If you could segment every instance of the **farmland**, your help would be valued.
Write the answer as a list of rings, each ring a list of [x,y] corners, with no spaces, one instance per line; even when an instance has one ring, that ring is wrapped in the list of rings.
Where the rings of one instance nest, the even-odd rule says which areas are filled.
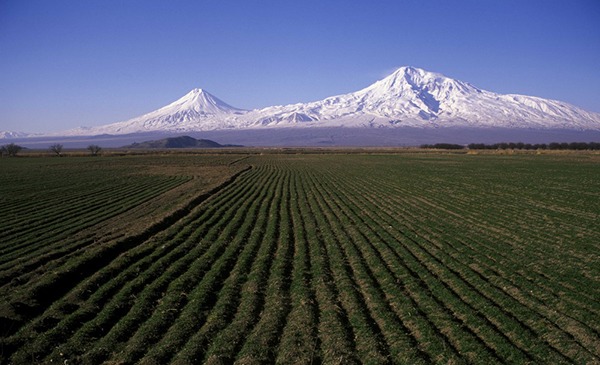
[[[0,160],[0,337],[2,363],[135,364],[307,363],[495,364],[505,363],[600,364],[600,154],[585,153],[494,155],[365,151],[316,151],[309,153],[256,153],[159,155],[51,158],[47,157],[8,158]]]

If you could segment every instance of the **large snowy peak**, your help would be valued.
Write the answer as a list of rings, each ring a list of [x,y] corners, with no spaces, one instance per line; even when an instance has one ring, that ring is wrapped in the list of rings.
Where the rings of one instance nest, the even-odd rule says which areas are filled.
[[[311,103],[266,108],[257,113],[264,116],[258,125],[301,125],[312,126],[316,125],[365,127],[400,126],[423,127],[490,127],[523,128],[600,129],[600,114],[587,112],[570,104],[552,100],[513,94],[504,95],[482,90],[470,84],[418,68],[407,66],[398,69],[390,75],[357,92],[335,96]]]
[[[451,79],[439,74],[412,67],[402,67],[389,76],[356,93],[364,102],[366,110],[380,116],[393,117],[404,114],[412,116],[429,117],[436,116],[442,109],[444,105],[480,92],[480,90],[467,83]]]
[[[600,128],[600,115],[588,112],[563,102],[522,95],[510,94],[503,95],[480,89],[468,83],[452,79],[439,74],[412,67],[402,67],[388,77],[375,83],[362,91],[372,97],[376,105],[393,106],[396,112],[404,106],[404,115],[413,116],[418,115],[421,119],[447,126],[451,125],[486,126],[541,128],[567,128],[578,129],[591,127],[596,129]],[[393,116],[378,107],[374,112],[388,116]]]
[[[413,67],[401,67],[389,76],[359,91],[347,94],[330,97],[323,100],[304,104],[270,107],[251,113],[256,115],[260,125],[281,124],[291,124],[321,121],[330,121],[344,119],[343,123],[355,126],[372,126],[374,120],[389,125],[389,120],[410,119],[413,125],[415,120],[422,122],[436,117],[442,112],[442,105],[451,103],[482,91],[469,84],[448,78],[440,74],[429,72]]]
[[[430,99],[434,99],[438,100],[452,98],[480,92],[480,90],[467,83],[448,78],[440,74],[426,71],[418,68],[407,66],[409,67],[401,67],[389,76],[355,93],[361,95],[373,100],[385,100],[393,102],[399,99],[404,99],[411,100],[416,99],[424,101],[427,105]],[[431,106],[423,105],[428,108]]]

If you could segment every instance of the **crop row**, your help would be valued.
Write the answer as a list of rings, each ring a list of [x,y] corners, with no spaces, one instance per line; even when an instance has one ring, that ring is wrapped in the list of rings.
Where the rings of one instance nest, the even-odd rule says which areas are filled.
[[[369,222],[368,227],[376,227],[377,222],[390,222],[389,228],[405,226],[400,231],[408,231],[407,237],[414,233],[414,240],[430,253],[421,259],[437,277],[444,280],[451,280],[453,276],[468,282],[457,284],[469,291],[480,292],[472,300],[464,296],[460,299],[466,303],[473,303],[471,312],[485,313],[490,310],[489,324],[505,327],[499,332],[505,335],[510,325],[510,320],[519,322],[522,315],[533,316],[535,320],[526,317],[528,322],[541,330],[532,334],[541,338],[547,333],[552,333],[553,346],[559,346],[561,351],[569,356],[579,356],[583,359],[597,356],[597,352],[584,349],[593,349],[597,341],[598,334],[593,312],[584,313],[586,319],[574,319],[572,310],[583,312],[575,305],[579,304],[591,309],[595,306],[594,301],[584,297],[580,302],[570,303],[568,313],[552,310],[540,300],[531,300],[527,294],[514,296],[511,292],[516,290],[519,286],[547,294],[550,288],[535,287],[523,280],[505,285],[519,274],[503,274],[496,277],[504,280],[503,287],[497,285],[493,289],[505,291],[506,301],[501,296],[491,299],[488,283],[484,273],[477,270],[485,264],[476,261],[477,256],[489,255],[490,247],[481,248],[481,233],[476,234],[478,241],[468,243],[471,252],[460,246],[472,234],[463,223],[470,211],[460,211],[463,224],[463,232],[455,232],[449,237],[442,231],[436,231],[436,222],[444,222],[446,230],[452,227],[447,224],[451,216],[444,210],[438,213],[433,206],[420,207],[422,200],[415,201],[412,194],[398,191],[394,193],[384,190],[372,191],[373,196],[384,196],[391,198],[384,201],[372,199],[375,204],[370,207],[359,207],[361,212],[374,212],[374,220]],[[356,184],[354,192],[346,187],[326,190],[346,192],[346,200],[357,196],[358,191],[363,190],[363,196],[371,195],[364,193],[364,184]],[[501,252],[495,252],[495,261],[488,267],[490,271],[505,265],[505,261],[496,260]],[[511,332],[520,334],[529,330],[522,328]],[[546,354],[543,345],[537,353],[541,356]],[[482,300],[486,300],[495,307],[489,308]],[[370,186],[372,190],[378,188],[374,181]],[[445,254],[452,249],[456,250],[454,254]],[[433,265],[436,261],[441,265],[437,268]],[[375,212],[388,212],[387,216]],[[428,219],[427,224],[423,225],[424,219]],[[343,184],[352,180],[342,180]],[[450,274],[442,275],[450,269]],[[381,227],[380,231],[385,231],[385,227]],[[497,314],[500,319],[494,319]],[[341,181],[333,178],[332,181]]]
[[[4,204],[0,222],[0,286],[12,281],[12,286],[18,286],[42,274],[41,270],[48,270],[47,264],[60,265],[89,246],[123,237],[124,232],[114,231],[107,224],[119,216],[129,220],[130,211],[148,205],[159,196],[189,182],[188,186],[202,186],[202,180],[220,178],[214,173],[196,180],[194,174],[214,170],[218,174],[220,170],[227,171],[220,165],[228,166],[240,158],[236,156],[198,156],[192,159],[183,156],[175,160],[168,158],[136,156],[132,158],[112,159],[28,159],[17,161],[2,161],[8,165],[2,167],[6,174],[1,177],[0,191],[8,190],[1,196]]]
[[[5,245],[0,251],[2,258],[2,263],[8,262],[17,257],[22,257],[38,250],[40,246],[47,248],[50,244],[68,237],[92,225],[115,216],[189,180],[189,178],[171,178],[145,182],[141,184],[125,184],[121,189],[113,187],[110,191],[105,191],[101,193],[92,193],[76,202],[56,202],[56,206],[45,208],[38,207],[37,212],[24,216],[21,220],[12,222],[11,227],[4,232],[1,238],[10,244]]]
[[[557,270],[551,267],[544,267],[544,271],[539,270],[544,261],[548,261],[557,249],[561,242],[557,235],[540,233],[543,229],[529,226],[529,221],[537,222],[538,216],[523,217],[518,214],[518,202],[507,204],[496,198],[496,204],[501,205],[502,209],[492,211],[482,218],[477,209],[473,209],[476,205],[461,202],[462,198],[452,194],[451,203],[447,203],[449,197],[442,195],[436,196],[431,192],[427,192],[427,198],[419,197],[415,198],[405,191],[396,191],[392,194],[404,196],[403,201],[409,200],[411,204],[410,213],[415,214],[419,220],[429,216],[426,228],[436,228],[444,241],[450,243],[457,240],[464,242],[473,241],[472,237],[476,237],[477,243],[472,242],[469,246],[477,245],[485,247],[485,250],[475,250],[479,254],[487,254],[488,259],[495,262],[494,266],[496,270],[505,268],[515,272],[511,277],[523,277],[536,285],[563,292],[561,300],[568,300],[574,303],[578,301],[593,313],[594,309],[589,306],[590,300],[598,294],[597,289],[582,277],[566,277],[563,272],[556,276]],[[515,234],[515,229],[510,229],[515,217],[519,217],[521,226],[518,230],[519,234]],[[579,218],[570,218],[582,226],[582,231],[587,230],[585,221]],[[561,256],[561,264],[568,268],[574,266],[564,263],[569,257]],[[572,284],[580,281],[581,288],[573,290]],[[531,266],[534,270],[524,270],[523,263]],[[444,212],[437,217],[432,214],[440,210]],[[584,260],[577,252],[573,252],[579,259]],[[528,245],[532,240],[537,245]],[[501,259],[504,265],[496,264]],[[395,209],[403,209],[404,204]],[[506,192],[505,196],[513,196]],[[523,190],[519,196],[524,196]]]
[[[40,235],[34,238],[26,232],[17,240],[22,244],[15,243],[11,250],[5,249],[2,255],[2,264],[0,264],[0,285],[5,285],[11,282],[17,285],[22,285],[27,282],[35,270],[40,271],[45,264],[53,260],[62,260],[94,243],[98,238],[92,233],[85,233],[85,231],[101,222],[116,216],[183,183],[187,179],[169,179],[146,187],[145,190],[127,191],[121,197],[117,192],[111,201],[98,201],[98,207],[88,212],[81,212],[65,219],[46,231],[40,231]],[[83,235],[75,235],[81,231]],[[46,214],[53,214],[49,210]],[[59,262],[54,262],[55,266]]]
[[[122,315],[128,313],[121,308],[133,299],[131,295],[135,296],[135,290],[141,289],[150,285],[143,274],[146,267],[152,269],[150,277],[154,279],[168,279],[161,276],[167,268],[176,275],[181,274],[181,270],[185,270],[193,261],[199,258],[185,255],[189,249],[196,248],[192,253],[200,254],[211,244],[210,240],[218,235],[221,228],[216,221],[226,222],[227,216],[222,220],[220,215],[214,215],[215,210],[221,214],[226,207],[220,208],[218,198],[212,211],[193,214],[182,221],[182,230],[172,227],[163,233],[165,242],[156,242],[152,245],[144,245],[138,244],[131,250],[100,270],[86,282],[70,291],[72,294],[53,304],[52,308],[21,332],[26,333],[31,329],[35,333],[38,329],[45,330],[44,323],[51,323],[58,322],[51,331],[57,332],[55,336],[40,336],[39,341],[43,350],[39,352],[47,351],[53,344],[47,338],[53,338],[57,339],[64,335],[62,323],[66,331],[73,331],[72,326],[81,322],[85,316],[89,316],[113,296],[115,307],[120,309]],[[232,195],[228,211],[229,215],[238,210],[239,206],[244,199],[239,199],[237,195]],[[210,229],[208,237],[199,237],[202,231],[195,231],[197,227],[196,219],[200,219],[202,229]],[[72,303],[84,300],[85,306],[73,309]],[[121,285],[127,285],[130,291],[118,292]],[[224,248],[215,246],[212,251],[214,255]],[[204,238],[205,245],[196,245],[199,238]],[[178,264],[171,260],[176,260],[181,257],[187,258]],[[153,295],[160,295],[160,290],[155,292],[146,291]],[[242,184],[238,191],[248,191]],[[138,277],[137,281],[131,281],[132,277]],[[39,346],[30,346],[29,351]],[[104,306],[109,312],[112,307]],[[238,216],[242,216],[243,212],[237,212]],[[146,315],[146,311],[141,311],[141,315]],[[169,281],[165,281],[162,285],[166,285]],[[109,314],[108,319],[114,321]],[[155,262],[158,256],[162,258]],[[183,242],[188,245],[179,245]],[[102,319],[101,315],[96,320]],[[43,345],[44,341],[49,344]]]

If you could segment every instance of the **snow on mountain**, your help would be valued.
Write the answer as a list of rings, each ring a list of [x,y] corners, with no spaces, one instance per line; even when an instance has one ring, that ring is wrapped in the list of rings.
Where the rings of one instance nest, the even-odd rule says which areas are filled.
[[[227,124],[225,120],[237,115],[245,114],[245,110],[233,107],[204,90],[195,88],[181,98],[170,104],[157,110],[126,121],[90,128],[82,127],[67,131],[67,135],[125,134],[130,133],[154,131],[186,131],[223,129]]]
[[[472,127],[547,128],[584,129],[600,129],[600,115],[588,112],[563,102],[520,95],[503,95],[479,89],[468,83],[452,79],[439,74],[412,67],[402,67],[389,76],[357,92],[327,98],[316,102],[279,107],[266,108],[253,113],[266,116],[255,125],[288,124],[301,124],[294,120],[290,120],[290,115],[302,115],[302,122],[321,122],[312,124],[340,125],[358,127],[389,126],[436,127],[453,126]]]
[[[30,134],[22,132],[10,131],[0,131],[0,139],[5,139],[24,138],[30,136]]]
[[[508,94],[504,95],[482,90],[468,83],[452,79],[439,74],[412,67],[401,67],[389,76],[361,90],[352,93],[330,97],[319,101],[281,106],[275,106],[248,111],[232,107],[209,93],[196,88],[180,99],[160,109],[127,121],[103,126],[69,131],[68,135],[117,134],[156,131],[182,132],[233,129],[296,127],[395,127],[404,126],[424,128],[439,127],[468,127],[483,128],[490,127],[548,129],[600,130],[600,114],[588,112],[567,103],[528,96]]]

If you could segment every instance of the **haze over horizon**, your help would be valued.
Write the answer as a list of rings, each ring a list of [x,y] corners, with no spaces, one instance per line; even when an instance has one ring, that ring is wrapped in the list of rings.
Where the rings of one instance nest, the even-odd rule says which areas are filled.
[[[467,0],[454,2],[384,1],[369,4],[349,3],[340,1],[291,3],[270,1],[253,4],[249,2],[134,1],[72,2],[61,0],[51,2],[7,0],[0,3],[0,88],[0,130],[47,132],[123,121],[162,107],[195,88],[205,89],[235,107],[247,109],[312,101],[361,89],[384,77],[400,66],[411,65],[449,76],[495,92],[521,94],[563,101],[593,112],[600,112],[600,70],[597,65],[600,54],[600,1],[506,1],[500,2]]]

